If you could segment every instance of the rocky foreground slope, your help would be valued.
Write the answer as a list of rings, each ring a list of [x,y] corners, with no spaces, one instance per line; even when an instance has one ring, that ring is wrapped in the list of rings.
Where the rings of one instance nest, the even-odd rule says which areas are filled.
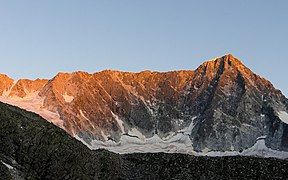
[[[167,154],[163,153],[145,154],[131,154],[121,155],[102,150],[93,151],[69,135],[63,130],[46,121],[38,115],[0,102],[0,179],[42,179],[128,179],[213,179],[288,179],[288,162],[285,160],[281,160],[270,158],[240,157],[198,157],[181,154]]]
[[[67,73],[60,73],[50,80],[38,80],[34,81],[26,80],[14,81],[7,76],[1,75],[0,87],[1,101],[18,106],[37,113],[49,121],[62,128],[91,148],[107,147],[118,152],[146,152],[156,148],[145,149],[147,144],[162,144],[159,149],[176,152],[242,151],[253,146],[259,137],[266,137],[265,142],[268,147],[277,150],[288,151],[288,101],[280,91],[274,88],[270,82],[255,74],[239,60],[231,55],[227,55],[205,62],[194,71],[178,71],[162,73],[146,71],[138,73],[133,73],[114,71],[104,71],[92,74],[83,72]],[[119,146],[126,146],[118,151]]]

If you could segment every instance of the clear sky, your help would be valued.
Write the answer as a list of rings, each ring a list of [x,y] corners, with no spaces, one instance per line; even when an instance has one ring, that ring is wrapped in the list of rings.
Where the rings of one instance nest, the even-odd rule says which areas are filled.
[[[186,69],[195,69],[204,61],[230,53],[241,60],[253,71],[269,80],[284,93],[288,96],[288,0],[240,0],[236,1],[226,0],[115,0],[49,0],[45,1],[35,0],[0,0],[0,73],[6,74],[15,79],[22,78],[51,78],[59,72],[86,71],[91,73],[107,69],[126,71],[140,71],[144,70],[163,71]]]

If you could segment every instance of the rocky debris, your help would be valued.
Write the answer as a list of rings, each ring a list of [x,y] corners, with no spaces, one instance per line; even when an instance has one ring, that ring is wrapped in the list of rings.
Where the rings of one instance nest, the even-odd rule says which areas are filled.
[[[266,159],[236,156],[234,157],[201,157],[178,154],[167,154],[163,153],[151,154],[131,154],[123,156],[125,172],[124,175],[130,179],[202,179],[220,179],[224,180],[237,179],[286,179],[288,175],[287,169],[288,165],[287,161],[281,160],[281,161],[274,159]]]
[[[5,157],[5,162],[11,162],[8,164],[23,172],[22,177],[25,179],[68,179],[74,178],[85,179],[92,179],[95,175],[94,169],[97,167],[92,163],[96,156],[79,142],[75,141],[72,137],[67,135],[62,129],[58,128],[43,119],[38,115],[31,113],[29,113],[16,107],[9,106],[1,103],[0,106],[0,133],[0,142],[1,146],[0,150],[1,158]]]

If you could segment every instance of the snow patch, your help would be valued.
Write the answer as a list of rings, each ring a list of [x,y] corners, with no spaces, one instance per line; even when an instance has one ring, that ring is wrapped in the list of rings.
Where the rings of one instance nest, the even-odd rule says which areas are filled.
[[[119,142],[109,141],[92,140],[89,144],[82,139],[78,136],[75,136],[76,139],[82,142],[92,150],[102,148],[106,149],[113,152],[122,154],[131,153],[140,153],[157,152],[176,153],[195,154],[194,150],[193,152],[192,142],[190,138],[191,132],[194,128],[194,124],[193,122],[196,117],[193,117],[189,126],[183,129],[179,132],[172,133],[169,136],[162,139],[156,134],[148,138],[143,135],[138,129],[134,128],[129,129],[127,133],[123,134],[120,138]],[[120,120],[118,116],[111,112],[114,117],[122,130],[124,131],[123,121]]]
[[[208,152],[205,152],[197,154],[203,156],[217,157],[232,156],[242,155],[240,154],[242,153],[235,151],[227,151],[223,152],[217,151],[212,151]]]
[[[122,133],[123,131],[124,133],[124,126],[123,123],[124,125],[123,121],[118,117],[120,116],[118,116],[111,111],[113,117],[117,122],[120,127]]]
[[[267,136],[266,135],[258,137],[256,141],[264,139],[266,139]]]
[[[2,96],[0,96],[0,100],[1,102],[16,106],[17,106],[28,111],[30,111],[40,115],[42,117],[48,121],[63,129],[65,129],[63,125],[63,121],[58,113],[59,112],[52,112],[48,110],[43,107],[45,97],[41,97],[37,94],[40,92],[34,92],[36,93],[32,93],[23,98],[19,99],[13,99]]]
[[[105,132],[101,131],[101,135],[104,139],[106,142],[108,140],[108,136],[103,133]]]
[[[90,149],[91,149],[91,148],[90,144],[89,144],[77,135],[75,135],[74,138],[81,142],[85,145]]]
[[[84,114],[82,110],[79,110],[81,116],[88,121],[90,120],[84,115]]]
[[[194,120],[198,117],[193,117],[189,126],[188,125],[188,129],[187,127],[183,129],[184,134],[191,135],[191,133],[195,125],[194,124]]]
[[[284,111],[280,111],[279,113],[278,111],[278,115],[281,121],[287,124],[288,124],[288,113]]]
[[[8,169],[14,169],[11,165],[4,163],[6,162],[1,161],[3,165],[4,164]]]
[[[137,129],[135,128],[130,128],[132,129],[128,131],[128,133],[129,135],[139,137],[137,138],[143,141],[145,140],[145,136]]]
[[[101,148],[117,153],[123,154],[132,153],[154,153],[158,152],[173,153],[180,153],[193,155],[200,156],[223,157],[224,156],[247,156],[266,157],[264,158],[272,157],[280,159],[284,159],[288,158],[288,152],[279,151],[270,149],[266,147],[265,142],[265,136],[258,137],[256,143],[251,147],[241,152],[230,150],[232,151],[219,152],[221,151],[212,151],[208,148],[204,148],[202,152],[197,152],[193,150],[192,143],[189,137],[189,135],[181,133],[176,133],[170,138],[165,140],[161,138],[156,134],[150,138],[145,138],[145,136],[140,132],[137,129],[133,128],[134,129],[128,132],[130,136],[126,135],[122,135],[119,142],[109,141],[104,142],[97,140],[92,140],[89,144],[82,139],[78,136],[75,136],[76,139],[80,141],[88,147],[93,150]]]
[[[217,151],[209,151],[208,147],[207,149],[206,147],[201,153],[197,153],[197,155],[204,156],[220,157],[227,156],[246,156],[263,157],[267,158],[272,157],[280,159],[284,159],[288,158],[288,152],[273,150],[267,147],[266,148],[265,141],[266,136],[260,136],[262,137],[258,137],[256,143],[251,147],[247,149],[242,152],[234,151],[227,151],[223,152]]]
[[[214,58],[210,60],[207,61],[209,62],[214,61],[218,59],[219,57],[215,58]]]
[[[65,101],[65,102],[69,103],[73,101],[74,100],[74,96],[71,96],[67,94],[67,93],[66,91],[64,95],[62,95]]]
[[[92,150],[102,148],[106,149],[113,152],[122,154],[133,153],[141,153],[156,152],[177,153],[194,154],[192,143],[188,135],[185,135],[181,133],[178,133],[174,136],[168,140],[163,140],[156,134],[150,138],[145,138],[145,136],[136,129],[134,127],[133,130],[128,133],[130,135],[122,135],[119,142],[109,141],[104,142],[97,140],[92,140],[92,142],[88,144],[82,139],[78,136],[75,136],[76,139],[82,142]]]
[[[260,137],[256,139],[259,139],[253,146],[245,150],[241,153],[241,155],[248,156],[265,157],[272,157],[281,159],[285,159],[288,158],[288,152],[280,151],[273,150],[267,147],[266,148],[265,141],[265,137],[263,140],[263,137]]]

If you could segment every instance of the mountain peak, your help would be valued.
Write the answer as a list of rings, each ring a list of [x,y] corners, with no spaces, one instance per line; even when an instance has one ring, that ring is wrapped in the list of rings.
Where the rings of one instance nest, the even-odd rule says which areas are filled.
[[[222,74],[224,71],[232,68],[233,69],[241,72],[243,70],[247,70],[246,66],[239,60],[232,55],[231,54],[227,54],[223,56],[205,62],[196,69],[200,74],[204,74],[203,73],[211,77],[213,77],[217,74]]]
[[[231,67],[232,63],[234,66],[242,65],[244,66],[243,62],[236,58],[231,54],[226,54],[226,55],[212,59],[204,63],[204,64],[206,63],[210,63],[214,62],[215,63],[219,61],[222,61],[229,64]]]
[[[230,64],[237,65],[235,66],[242,65],[244,66],[243,62],[236,58],[231,54],[227,54],[223,56],[222,59],[226,62]]]
[[[245,66],[242,61],[241,61],[235,57],[231,54],[226,54],[226,55],[213,59],[207,62],[209,62],[214,61],[212,62],[219,61],[223,61],[224,63],[229,65],[230,66],[235,65],[233,66],[238,66],[240,65]]]
[[[198,67],[196,71],[200,72],[204,72],[204,74],[212,75],[213,76],[217,74],[217,72],[221,72],[221,75],[225,70],[229,70],[230,73],[232,69],[233,69],[244,74],[251,74],[251,70],[245,66],[243,62],[236,58],[231,54],[226,54],[226,55],[204,62],[203,64]]]
[[[235,59],[235,57],[231,54],[226,54],[222,57],[225,57]]]

